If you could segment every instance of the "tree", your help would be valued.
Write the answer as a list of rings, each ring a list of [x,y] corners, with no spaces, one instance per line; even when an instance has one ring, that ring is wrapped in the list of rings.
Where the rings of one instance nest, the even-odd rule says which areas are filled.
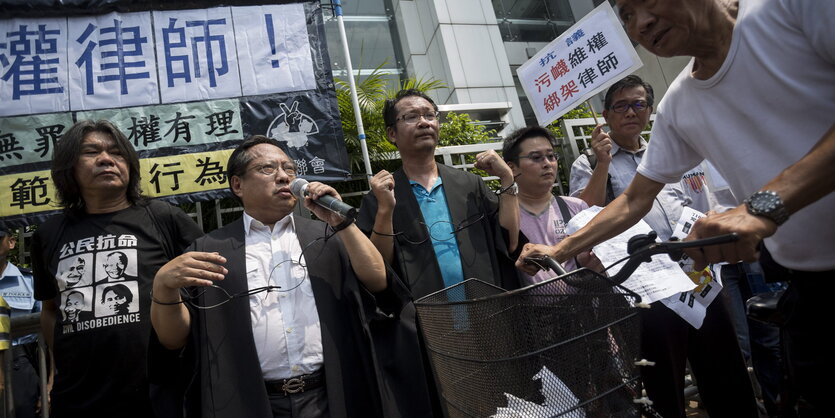
[[[444,83],[438,80],[411,77],[401,82],[386,78],[381,71],[382,64],[366,76],[357,78],[356,83],[358,101],[366,137],[366,143],[372,164],[380,168],[393,169],[393,166],[385,161],[388,154],[396,150],[395,146],[388,141],[382,113],[383,106],[386,100],[395,96],[400,89],[415,89],[426,92],[445,87]],[[336,79],[337,98],[343,132],[350,162],[350,168],[353,173],[364,173],[364,166],[353,105],[351,99],[350,89],[347,81]],[[440,127],[440,146],[460,145],[487,142],[496,133],[472,122],[468,115],[449,112]],[[396,161],[393,165],[400,165]]]

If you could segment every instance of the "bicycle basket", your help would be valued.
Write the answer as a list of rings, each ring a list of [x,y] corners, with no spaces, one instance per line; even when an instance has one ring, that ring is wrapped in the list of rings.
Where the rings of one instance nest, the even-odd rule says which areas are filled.
[[[422,298],[415,303],[430,359],[449,417],[600,417],[639,416],[639,409],[632,401],[640,396],[639,372],[634,363],[639,357],[640,324],[636,308],[630,302],[631,297],[614,290],[610,283],[596,273],[584,269],[573,273],[509,292],[476,279],[470,279]]]

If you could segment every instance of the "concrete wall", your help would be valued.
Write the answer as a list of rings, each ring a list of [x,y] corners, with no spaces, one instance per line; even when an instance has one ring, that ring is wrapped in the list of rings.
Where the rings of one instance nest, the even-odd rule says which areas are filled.
[[[505,119],[509,129],[524,126],[524,120],[505,49],[496,20],[491,1],[487,0],[400,0],[394,2],[395,19],[400,37],[408,74],[426,78],[431,77],[443,81],[448,87],[430,93],[439,104],[481,103],[486,102],[511,102],[513,106]]]
[[[394,16],[401,43],[407,74],[422,78],[433,78],[443,81],[448,87],[429,93],[438,104],[454,104],[500,102],[511,102],[512,108],[505,119],[508,124],[504,132],[508,132],[525,124],[512,71],[528,59],[528,47],[538,51],[548,43],[503,42],[491,0],[393,0]],[[662,97],[670,83],[686,64],[690,58],[659,59],[638,46],[638,53],[645,65],[635,73],[653,84],[658,101]],[[570,0],[570,6],[577,20],[594,8],[592,0]],[[602,96],[599,100],[593,100],[596,110],[602,110]]]

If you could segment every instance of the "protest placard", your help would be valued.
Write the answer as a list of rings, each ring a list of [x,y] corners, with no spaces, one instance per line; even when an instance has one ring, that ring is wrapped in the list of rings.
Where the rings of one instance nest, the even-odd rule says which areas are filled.
[[[517,70],[517,74],[536,115],[538,123],[544,127],[584,101],[607,88],[618,80],[640,68],[642,63],[609,3],[603,3],[550,43]]]

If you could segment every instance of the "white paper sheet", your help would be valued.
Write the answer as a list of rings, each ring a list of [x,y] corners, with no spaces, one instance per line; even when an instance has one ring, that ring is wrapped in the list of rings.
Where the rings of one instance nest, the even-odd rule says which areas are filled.
[[[682,270],[679,265],[664,254],[652,256],[652,262],[641,264],[631,276],[624,282],[623,286],[639,294],[645,303],[650,303],[692,290],[696,286]],[[602,262],[604,266],[609,266],[613,263],[627,256],[627,242],[634,235],[650,233],[651,229],[644,221],[640,221],[621,234],[594,247],[593,251]],[[587,224],[602,208],[594,206],[575,215],[569,222],[566,228],[568,235],[572,234]],[[623,265],[622,263],[609,269],[607,273],[611,276],[617,273]]]

